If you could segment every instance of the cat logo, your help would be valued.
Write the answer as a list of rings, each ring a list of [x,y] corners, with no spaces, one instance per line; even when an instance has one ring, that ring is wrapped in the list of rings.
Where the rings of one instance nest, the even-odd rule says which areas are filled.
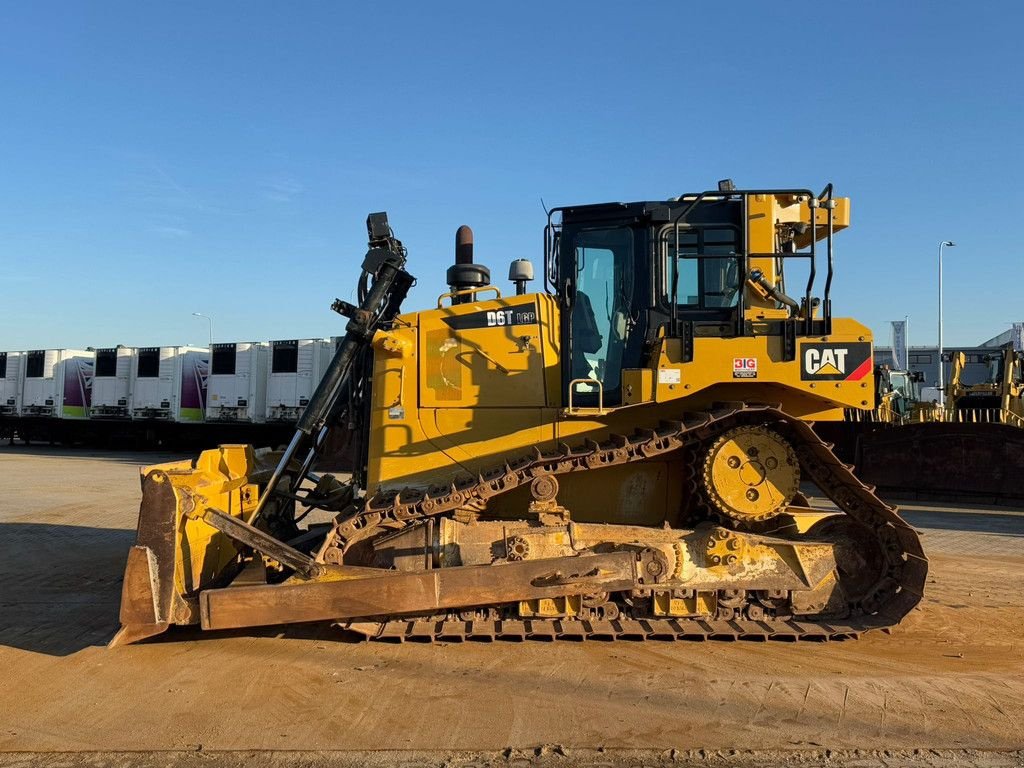
[[[855,342],[843,344],[808,343],[801,346],[801,380],[856,381],[864,378],[872,369],[871,343],[867,342]]]
[[[816,375],[840,375],[846,373],[845,360],[849,350],[842,348],[820,350],[807,349],[805,353],[805,365],[809,373]]]

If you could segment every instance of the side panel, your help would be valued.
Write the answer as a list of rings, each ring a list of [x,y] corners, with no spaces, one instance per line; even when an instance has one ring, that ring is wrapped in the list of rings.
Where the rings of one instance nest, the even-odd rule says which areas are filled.
[[[542,305],[538,296],[529,295],[491,301],[462,304],[420,314],[419,398],[421,428],[437,448],[464,473],[472,474],[536,447],[544,448],[553,445],[558,372],[557,361],[545,356],[543,339],[550,321],[549,304]]]
[[[211,352],[210,365],[206,381],[206,419],[210,421],[232,421],[254,423],[262,419],[255,414],[263,414],[266,404],[260,400],[260,392],[265,392],[266,380],[266,368],[259,363],[266,360],[266,356],[260,354],[266,345],[261,343],[237,342],[237,343],[216,345],[216,351],[223,355],[225,351],[232,355],[233,371],[214,370],[214,360],[219,359]]]
[[[267,416],[267,375],[269,360],[269,346],[265,343],[258,343],[253,345],[253,349],[250,354],[250,358],[253,368],[250,377],[250,389],[249,394],[253,419],[257,423],[265,423]]]
[[[305,339],[296,341],[296,361],[295,370],[274,372],[273,367],[274,344],[272,341],[267,381],[267,421],[295,421],[308,403],[314,389],[323,373],[326,363],[322,363],[322,359],[332,348],[329,341],[318,339]]]
[[[175,347],[161,347],[156,350],[158,363],[155,376],[140,376],[140,357],[151,353],[152,348],[138,348],[134,350],[131,366],[131,407],[132,419],[147,419],[152,418],[167,419],[171,418],[175,397]]]
[[[420,407],[442,409],[476,407],[535,408],[549,405],[541,340],[540,309],[535,296],[521,296],[503,300],[459,305],[420,314]]]
[[[205,408],[205,384],[208,368],[209,353],[207,349],[191,347],[159,347],[157,376],[139,376],[140,354],[144,353],[145,349],[134,350],[131,370],[131,406],[132,418],[183,421],[203,421]]]
[[[56,406],[58,395],[56,381],[56,366],[59,359],[59,350],[37,350],[26,353],[26,365],[31,362],[35,365],[31,358],[42,357],[42,363],[41,376],[28,376],[30,372],[37,372],[27,370],[23,381],[22,398],[22,415],[52,415]]]
[[[368,481],[371,488],[379,484],[423,486],[449,482],[458,474],[473,473],[505,458],[553,444],[559,389],[557,342],[551,298],[534,295],[454,306],[400,318],[410,325],[375,338],[374,370]]]
[[[401,317],[409,326],[398,328],[388,334],[378,333],[374,340],[374,347],[367,466],[367,483],[369,490],[381,485],[389,485],[401,478],[403,484],[425,487],[451,466],[451,461],[427,438],[422,429],[418,412],[417,377],[418,340],[417,315]]]
[[[831,336],[797,340],[795,360],[784,360],[782,337],[764,335],[729,338],[713,336],[693,338],[693,362],[683,362],[681,340],[671,339],[662,341],[655,381],[656,402],[686,401],[687,408],[708,408],[713,402],[738,401],[781,404],[784,411],[802,419],[827,421],[843,420],[843,408],[872,409],[875,401],[875,388],[871,362],[871,332],[852,319],[835,318]]]
[[[64,419],[87,419],[89,414],[94,361],[91,353],[78,353],[70,351],[63,351],[57,367],[58,374],[56,378],[60,385],[59,398],[56,404],[55,416]]]
[[[297,370],[293,381],[294,393],[288,405],[297,406],[306,404],[313,391],[313,380],[317,373],[317,361],[319,346],[316,340],[305,340],[299,342],[298,353]]]
[[[26,354],[26,367],[22,393],[22,415],[80,419],[87,418],[92,377],[92,352],[83,350],[55,349]],[[42,359],[41,371],[37,369],[30,372],[41,372],[41,376],[28,377],[28,356],[35,356]]]
[[[337,348],[337,342],[330,339],[325,339],[316,341],[315,371],[312,380],[311,394],[325,374],[333,358]]]
[[[467,408],[421,409],[421,425],[424,433],[439,450],[444,452],[448,459],[456,463],[463,473],[475,474],[482,469],[500,465],[503,461],[526,453],[535,446],[542,449],[552,447],[554,436],[552,413],[544,408]],[[434,422],[429,421],[432,414]]]
[[[246,393],[239,394],[240,384],[247,384],[249,376],[248,353],[249,345],[238,342],[235,346],[234,359],[235,369],[234,373],[216,373],[212,368],[207,379],[207,415],[210,420],[218,420],[229,417],[237,403],[238,397],[246,398]]]
[[[115,372],[113,376],[95,376],[96,368],[94,359],[94,375],[92,380],[90,417],[94,418],[115,415],[127,415],[130,386],[129,386],[132,352],[129,348],[118,348],[116,351]]]
[[[175,395],[176,410],[174,414],[175,422],[201,422],[205,419],[206,397],[206,383],[209,367],[209,355],[207,351],[198,349],[177,348],[175,357],[180,383],[176,388]]]
[[[25,354],[21,352],[6,352],[5,357],[4,375],[0,380],[0,415],[13,416],[19,415],[21,409]]]

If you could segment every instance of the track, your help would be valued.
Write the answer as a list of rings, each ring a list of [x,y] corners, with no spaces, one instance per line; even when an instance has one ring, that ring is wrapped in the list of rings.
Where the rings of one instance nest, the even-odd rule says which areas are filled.
[[[318,556],[327,563],[341,563],[350,547],[377,534],[468,506],[482,506],[488,499],[548,475],[559,475],[649,459],[711,440],[734,426],[755,423],[776,429],[793,443],[802,470],[848,517],[869,531],[884,562],[874,583],[862,589],[860,598],[850,603],[846,618],[794,618],[761,605],[750,595],[732,618],[715,620],[686,618],[654,619],[624,615],[610,620],[564,619],[519,621],[506,617],[507,610],[497,605],[479,617],[449,616],[347,623],[341,625],[372,639],[400,640],[473,639],[708,639],[838,639],[897,624],[921,600],[928,565],[916,531],[900,518],[895,508],[884,503],[839,460],[807,424],[772,406],[736,404],[697,414],[685,414],[682,421],[664,423],[653,429],[638,429],[632,436],[612,435],[604,444],[590,441],[574,447],[562,443],[554,453],[537,449],[531,454],[445,488],[378,492],[362,505],[340,516]]]

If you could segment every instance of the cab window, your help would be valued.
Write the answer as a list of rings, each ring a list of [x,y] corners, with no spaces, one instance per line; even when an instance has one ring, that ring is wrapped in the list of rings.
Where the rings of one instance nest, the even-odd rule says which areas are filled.
[[[731,228],[716,227],[688,230],[679,234],[677,254],[675,230],[667,227],[662,234],[663,272],[664,277],[663,298],[668,304],[672,298],[674,281],[677,303],[682,309],[705,310],[722,310],[737,307],[740,285],[737,252],[737,231]],[[705,258],[688,258],[703,253]]]
[[[628,227],[581,230],[574,238],[575,264],[574,294],[571,315],[571,379],[590,379],[601,382],[607,403],[615,404],[620,386],[624,355],[634,321],[632,304],[634,272],[633,233]],[[581,384],[574,387],[574,394],[597,393],[599,387]]]

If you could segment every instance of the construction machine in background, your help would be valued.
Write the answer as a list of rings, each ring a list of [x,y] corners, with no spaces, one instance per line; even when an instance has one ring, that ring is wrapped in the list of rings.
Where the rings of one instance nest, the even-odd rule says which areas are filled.
[[[876,404],[874,410],[848,409],[847,420],[857,422],[892,424],[902,424],[910,421],[929,420],[933,419],[941,408],[936,408],[934,404],[923,401],[921,395],[923,380],[923,373],[894,369],[887,365],[875,366],[874,376],[875,380]]]
[[[504,296],[473,256],[472,233],[460,227],[447,292],[427,310],[401,311],[413,279],[405,251],[383,213],[371,214],[356,304],[336,300],[333,308],[348,319],[345,336],[283,454],[226,444],[189,461],[150,467],[143,472],[138,538],[126,565],[117,645],[157,635],[176,623],[211,630],[328,621],[372,639],[619,638],[836,638],[896,624],[920,601],[928,567],[917,534],[818,439],[811,422],[842,419],[845,408],[873,408],[872,335],[860,322],[832,315],[833,234],[849,224],[849,200],[803,189],[737,190],[726,181],[717,189],[662,201],[571,206],[551,210],[545,233],[544,290],[527,292],[533,266],[517,259],[509,271],[516,293]],[[345,479],[316,471],[317,456],[341,429],[351,436],[355,470]],[[799,488],[812,481],[835,507],[811,510]],[[784,277],[799,265],[807,276],[793,296]]]
[[[952,368],[945,406],[948,415],[945,420],[996,423],[1001,423],[1024,428],[1024,353],[1015,351],[1012,343],[1007,343],[996,353],[988,355],[986,361],[989,372],[986,382],[970,385],[963,382],[963,373],[966,360],[963,352],[954,353],[951,359]]]
[[[897,418],[885,418],[896,413],[883,402],[869,418],[849,411],[844,434],[830,433],[829,438],[853,453],[847,457],[857,465],[859,476],[889,494],[922,499],[999,503],[1024,501],[1024,485],[1019,481],[1024,474],[1024,361],[1010,343],[988,356],[989,374],[985,382],[966,384],[963,379],[965,356],[963,352],[952,353],[950,379],[943,405],[911,401]]]
[[[923,373],[896,369],[886,365],[876,365],[874,371],[875,393],[875,405],[874,409],[847,408],[843,421],[818,422],[816,430],[820,437],[830,443],[834,454],[845,462],[856,464],[858,447],[862,441],[869,441],[874,433],[893,427],[919,422],[941,420],[942,406],[936,402],[922,401]],[[865,481],[870,482],[859,473]]]

